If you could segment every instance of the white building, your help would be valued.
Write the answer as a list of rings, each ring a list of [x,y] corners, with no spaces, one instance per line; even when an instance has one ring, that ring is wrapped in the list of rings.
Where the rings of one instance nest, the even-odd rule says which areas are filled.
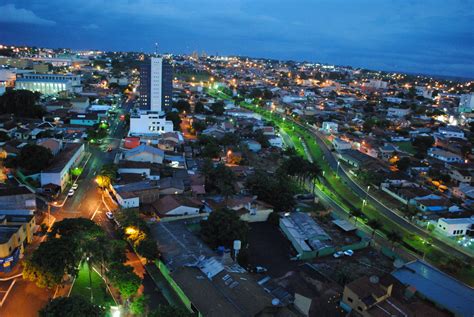
[[[474,218],[439,218],[437,224],[436,229],[441,233],[449,237],[459,236],[470,235],[473,230]]]
[[[283,139],[279,136],[275,136],[268,139],[270,146],[275,147],[282,148],[283,146]]]
[[[173,123],[165,119],[165,106],[171,102],[169,88],[172,79],[169,73],[164,73],[168,70],[162,58],[155,57],[150,59],[150,63],[145,65],[141,68],[140,79],[140,104],[141,110],[131,115],[130,122],[130,128],[129,135],[132,136],[152,137],[164,133],[173,132]]]
[[[68,74],[70,75],[52,74],[32,74],[18,74],[15,83],[15,89],[23,89],[27,90],[40,92],[46,95],[53,95],[63,91],[70,93],[77,93],[82,92],[81,79],[81,75],[76,75]]]
[[[328,134],[337,134],[338,132],[338,124],[334,122],[323,122],[321,130],[325,133]]]
[[[458,127],[452,126],[448,126],[444,127],[439,127],[438,132],[440,135],[446,138],[459,138],[464,139],[465,135],[463,130],[459,129]]]
[[[388,82],[380,80],[372,79],[368,82],[363,84],[364,87],[375,89],[387,89],[388,86]]]
[[[155,147],[144,144],[139,145],[139,146],[124,152],[123,155],[124,160],[140,162],[144,162],[157,163],[162,164],[164,159],[164,151]]]
[[[471,94],[462,94],[460,97],[459,108],[459,112],[463,113],[464,112],[469,112],[467,113],[473,112],[474,108],[474,93],[469,93]]]
[[[435,158],[442,161],[450,163],[455,162],[463,162],[463,161],[462,157],[454,153],[437,148],[430,148],[428,151],[428,156]]]
[[[339,138],[334,138],[333,142],[332,143],[334,147],[335,150],[338,151],[351,149],[352,147],[351,143],[343,140]]]
[[[70,178],[70,170],[77,165],[80,161],[83,155],[84,151],[84,144],[78,143],[69,143],[64,146],[64,148],[54,157],[53,161],[49,167],[41,172],[41,187],[50,184],[54,184],[61,187],[61,190],[64,190]]]
[[[135,114],[130,117],[130,127],[129,136],[141,136],[146,138],[146,136],[154,136],[165,133],[173,132],[173,122],[166,120],[165,116],[163,112],[149,111],[141,111],[137,114]]]
[[[387,109],[387,117],[395,117],[399,118],[407,116],[410,112],[410,109],[408,108],[406,109],[400,108],[391,107]]]

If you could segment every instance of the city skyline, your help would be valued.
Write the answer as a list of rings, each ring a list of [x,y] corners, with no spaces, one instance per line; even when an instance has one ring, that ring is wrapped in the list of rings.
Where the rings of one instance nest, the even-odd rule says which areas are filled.
[[[0,36],[0,41],[10,44],[62,47],[77,49],[90,49],[153,52],[158,41],[160,51],[178,54],[205,51],[209,54],[233,55],[317,62],[366,68],[378,70],[473,78],[474,70],[471,61],[474,56],[473,35],[469,28],[472,18],[473,0],[451,2],[433,1],[429,6],[417,0],[402,4],[392,1],[375,2],[367,0],[350,3],[346,1],[325,1],[269,4],[265,1],[254,3],[243,1],[233,1],[225,6],[215,1],[204,1],[198,6],[188,1],[173,2],[145,0],[133,4],[126,1],[117,1],[112,4],[93,1],[71,2],[55,6],[53,1],[27,1],[5,2],[0,8],[5,14],[0,17],[0,25],[4,31]]]

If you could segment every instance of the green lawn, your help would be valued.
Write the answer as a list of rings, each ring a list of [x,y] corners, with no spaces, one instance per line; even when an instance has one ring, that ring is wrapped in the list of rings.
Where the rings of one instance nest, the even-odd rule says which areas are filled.
[[[95,304],[102,306],[108,307],[115,304],[112,297],[109,293],[103,280],[98,273],[93,270],[91,274],[92,280],[92,284],[93,300]],[[88,266],[84,261],[80,268],[79,273],[76,279],[71,292],[71,295],[80,295],[88,299],[90,298],[90,294],[89,271]]]
[[[399,147],[399,149],[405,152],[409,153],[413,155],[417,152],[410,141],[406,141],[404,142],[397,142],[395,145]]]

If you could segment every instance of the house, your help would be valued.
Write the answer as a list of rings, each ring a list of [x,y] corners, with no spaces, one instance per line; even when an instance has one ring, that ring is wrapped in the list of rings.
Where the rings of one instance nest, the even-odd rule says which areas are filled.
[[[157,200],[160,196],[160,192],[159,187],[156,181],[144,180],[125,184],[116,184],[110,187],[115,199],[121,207],[125,208],[129,208],[138,207],[142,204],[147,204],[152,203]]]
[[[470,172],[466,170],[458,169],[453,169],[451,170],[450,170],[449,174],[452,180],[456,181],[458,183],[463,183],[470,184],[472,180],[472,176]]]
[[[444,162],[450,163],[455,162],[463,162],[463,161],[462,157],[458,155],[448,151],[433,147],[428,150],[428,156],[435,158]]]
[[[22,210],[26,209],[34,211],[36,210],[36,198],[35,193],[31,191],[28,187],[24,186],[18,186],[14,187],[6,187],[0,188],[0,210]]]
[[[32,212],[28,213],[18,212],[15,211],[7,213],[0,212],[0,272],[10,272],[18,261],[23,255],[25,246],[27,243],[31,243],[33,239],[33,235],[36,230],[35,218]]]
[[[469,184],[464,183],[460,183],[458,187],[456,187],[452,188],[452,194],[453,196],[464,200],[467,199],[474,199],[474,187],[469,185]]]
[[[442,272],[424,261],[417,260],[412,262],[407,263],[401,267],[396,269],[392,274],[394,277],[407,287],[411,287],[420,295],[438,306],[447,310],[456,316],[474,316],[474,289],[466,285],[447,274]]]
[[[283,144],[283,139],[279,136],[273,136],[268,139],[270,146],[274,147],[283,148],[284,142]]]
[[[36,144],[47,148],[50,150],[53,155],[54,156],[55,156],[59,153],[63,146],[63,142],[60,140],[52,138],[45,138],[41,139],[36,140]]]
[[[136,161],[156,163],[162,164],[164,159],[164,151],[155,147],[146,144],[142,144],[134,148],[123,152],[122,157],[125,160],[132,161]]]
[[[387,110],[387,117],[392,118],[402,118],[410,114],[411,110],[409,108],[403,109],[405,108],[401,108],[389,107]]]
[[[80,113],[72,113],[70,119],[70,124],[72,125],[85,126],[91,127],[97,124],[99,124],[100,120],[99,115],[96,113],[88,113],[84,114]]]
[[[375,276],[365,276],[355,280],[345,285],[341,302],[341,307],[352,315],[368,317],[393,316],[415,317],[416,316],[449,316],[449,314],[442,312],[426,302],[416,298],[414,292],[417,290],[411,289],[405,289],[404,285],[391,275],[385,275],[381,277]]]
[[[85,147],[83,143],[67,143],[63,148],[53,159],[52,163],[45,170],[41,171],[41,186],[44,186],[48,184],[53,184],[58,186],[61,188],[61,192],[65,188],[70,178],[70,170],[78,164],[81,160],[83,156]]]
[[[436,226],[436,230],[444,235],[448,237],[465,236],[474,236],[474,216],[469,218],[439,218]]]
[[[70,100],[71,105],[72,105],[70,110],[73,112],[80,113],[86,113],[87,109],[90,105],[89,98],[87,97],[78,97]]]
[[[343,150],[339,152],[339,158],[340,160],[357,169],[358,169],[369,163],[374,161],[374,158],[361,152],[356,150],[349,149],[347,150]]]
[[[250,151],[255,152],[259,152],[262,148],[261,144],[258,142],[254,140],[249,140],[244,142],[247,146]]]
[[[440,212],[448,210],[449,206],[449,202],[448,200],[435,195],[430,195],[430,197],[428,197],[420,198],[416,199],[416,206],[420,211],[425,212]]]
[[[350,142],[348,142],[336,137],[336,138],[333,139],[332,144],[335,150],[339,152],[340,151],[344,150],[348,150],[352,148],[352,146]]]
[[[334,122],[326,122],[326,121],[322,123],[322,126],[321,131],[326,134],[337,134],[338,132],[338,124]]]
[[[257,196],[233,196],[224,203],[225,207],[235,211],[237,213],[241,220],[248,222],[262,222],[267,221],[268,217],[273,211],[273,206],[262,201],[257,200]],[[214,209],[222,207],[222,204],[217,204]]]
[[[148,179],[153,180],[159,180],[160,176],[161,166],[156,163],[145,162],[139,161],[134,161],[120,160],[118,164],[118,170],[117,170],[119,174],[137,174]]]
[[[457,138],[464,139],[465,136],[464,131],[463,131],[459,128],[455,126],[447,126],[443,127],[439,127],[438,130],[438,134],[446,138]]]
[[[179,216],[194,215],[199,214],[201,208],[203,204],[201,201],[194,198],[180,195],[166,195],[151,205],[160,216]]]
[[[384,146],[380,147],[379,146],[379,151],[378,151],[380,155],[379,155],[381,159],[385,161],[389,161],[395,154],[400,152],[399,148],[398,147],[388,143],[387,142]]]

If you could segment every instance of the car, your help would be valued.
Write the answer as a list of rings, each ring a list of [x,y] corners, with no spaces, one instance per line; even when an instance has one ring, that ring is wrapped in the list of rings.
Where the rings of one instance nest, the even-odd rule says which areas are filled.
[[[77,190],[78,188],[78,184],[76,183],[74,183],[71,188],[73,190]]]
[[[342,251],[338,251],[334,253],[333,256],[334,258],[338,258],[344,255],[344,252]]]
[[[256,266],[255,268],[255,272],[258,273],[263,273],[267,272],[267,268],[260,266]]]
[[[74,195],[75,191],[72,189],[69,190],[67,195],[70,197]]]
[[[112,212],[108,211],[107,213],[106,211],[106,216],[109,220],[113,220],[114,218],[114,216]]]
[[[354,253],[354,251],[349,249],[349,250],[344,251],[344,255],[348,256],[352,256]]]

